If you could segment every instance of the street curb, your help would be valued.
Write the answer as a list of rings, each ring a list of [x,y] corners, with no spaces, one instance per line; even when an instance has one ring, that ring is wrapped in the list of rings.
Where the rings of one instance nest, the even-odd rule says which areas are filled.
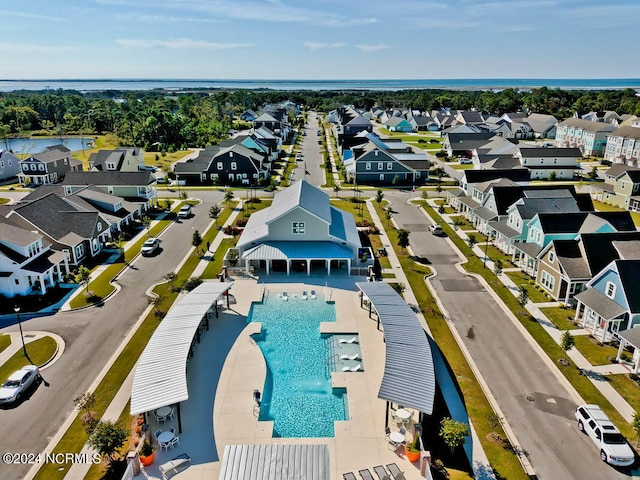
[[[38,333],[42,333],[43,336],[47,336],[53,338],[56,342],[56,349],[53,355],[47,360],[38,366],[39,370],[43,371],[55,364],[62,356],[66,348],[66,344],[62,338],[58,335],[54,333],[50,332],[36,332]],[[37,333],[35,332],[29,332],[32,333]]]

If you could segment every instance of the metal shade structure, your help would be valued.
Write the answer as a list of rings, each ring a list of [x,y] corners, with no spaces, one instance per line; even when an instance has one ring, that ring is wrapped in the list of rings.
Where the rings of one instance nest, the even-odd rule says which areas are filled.
[[[196,334],[205,316],[215,305],[218,298],[232,287],[233,283],[209,281],[203,283],[187,294],[173,307],[161,322],[149,341],[138,361],[135,370],[132,387],[130,414],[136,415],[181,402],[188,399],[186,363]]]
[[[304,445],[291,444],[287,445],[226,445],[218,480],[330,480],[330,467],[329,450],[327,445]]]
[[[414,311],[391,286],[384,282],[358,282],[356,285],[373,306],[384,329],[386,353],[384,374],[378,394],[378,398],[431,415],[433,411],[435,392],[435,374],[431,349],[426,333]]]

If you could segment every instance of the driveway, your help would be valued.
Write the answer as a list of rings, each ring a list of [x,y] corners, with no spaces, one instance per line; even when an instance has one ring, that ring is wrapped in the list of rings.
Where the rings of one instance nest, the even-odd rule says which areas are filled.
[[[437,274],[432,280],[433,286],[493,394],[496,398],[504,415],[529,458],[539,478],[552,480],[575,478],[621,479],[630,477],[602,463],[599,458],[597,449],[586,436],[579,433],[573,414],[576,404],[569,393],[547,365],[477,280],[460,272],[454,264],[459,260],[446,239],[431,235],[424,226],[428,221],[420,209],[406,203],[411,194],[389,191],[385,198],[391,201],[395,220],[399,227],[410,231],[410,244],[414,254],[428,258]],[[467,336],[471,327],[474,335]]]
[[[175,223],[160,236],[162,252],[152,257],[138,257],[119,280],[122,290],[101,307],[74,312],[60,312],[55,315],[23,321],[24,331],[35,330],[49,331],[61,335],[66,343],[66,350],[58,362],[44,372],[43,377],[50,385],[41,384],[32,397],[14,409],[0,409],[0,452],[38,453],[42,451],[73,409],[73,398],[86,391],[116,350],[147,305],[145,292],[150,285],[161,280],[163,275],[175,269],[190,248],[192,234],[195,228],[203,232],[210,221],[208,214],[210,202],[193,207],[194,216]],[[2,480],[22,479],[31,465],[1,465],[0,470]],[[207,192],[207,197],[220,200],[224,194],[218,192]],[[18,327],[12,326],[0,331],[16,331]]]

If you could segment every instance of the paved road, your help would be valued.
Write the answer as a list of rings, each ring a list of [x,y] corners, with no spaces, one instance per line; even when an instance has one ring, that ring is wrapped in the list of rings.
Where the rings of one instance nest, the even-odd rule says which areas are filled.
[[[133,263],[133,267],[121,276],[119,283],[123,287],[120,293],[100,307],[77,312],[61,312],[52,316],[33,319],[23,322],[23,329],[50,331],[61,335],[66,343],[66,351],[57,363],[45,371],[43,376],[50,386],[41,385],[30,398],[16,408],[0,410],[0,453],[9,452],[38,453],[43,450],[51,437],[58,429],[73,409],[72,399],[86,391],[115,351],[147,305],[145,292],[150,285],[161,280],[163,275],[174,270],[191,246],[192,233],[196,228],[203,232],[209,222],[208,211],[211,202],[194,207],[194,216],[174,224],[161,237],[162,253],[153,257],[140,257]],[[0,479],[5,480],[19,480],[29,471],[29,466],[9,466],[0,464]],[[224,195],[220,192],[206,192],[207,199],[220,201]],[[1,332],[18,330],[15,326],[2,329]]]
[[[576,404],[564,387],[498,306],[478,281],[460,273],[453,264],[459,260],[445,239],[432,236],[427,229],[427,220],[419,209],[406,203],[409,194],[398,192],[388,192],[385,197],[391,201],[395,219],[399,227],[409,230],[411,246],[415,255],[427,257],[438,274],[432,284],[498,402],[505,416],[530,459],[540,479],[614,479],[630,478],[599,461],[598,451],[586,436],[579,433],[573,414]],[[472,325],[474,334],[472,339],[466,337]]]
[[[324,175],[324,170],[319,167],[323,160],[320,154],[320,146],[317,139],[321,138],[317,135],[318,125],[318,118],[316,112],[309,112],[305,129],[306,135],[301,137],[302,141],[301,145],[302,161],[297,162],[297,168],[293,169],[292,182],[303,179],[315,186],[320,186],[326,183]]]

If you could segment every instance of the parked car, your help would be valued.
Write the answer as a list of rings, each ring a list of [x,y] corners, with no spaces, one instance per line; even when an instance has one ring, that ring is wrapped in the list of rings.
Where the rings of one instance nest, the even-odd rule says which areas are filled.
[[[439,235],[443,234],[443,231],[441,226],[437,224],[431,224],[429,227],[429,229],[433,235]]]
[[[0,388],[0,403],[12,403],[17,400],[37,381],[39,381],[40,377],[38,367],[32,365],[28,365],[13,373]]]
[[[191,205],[185,205],[183,206],[182,206],[177,214],[179,218],[186,218],[190,217],[192,212],[191,209]]]
[[[577,407],[575,412],[575,416],[578,422],[578,427],[580,431],[588,435],[600,450],[600,456],[601,460],[615,466],[632,466],[635,462],[635,454],[625,438],[604,412],[598,405],[588,404]]]
[[[148,256],[152,255],[156,252],[159,247],[160,242],[158,238],[153,237],[146,240],[143,244],[141,248],[141,254],[144,256]]]

